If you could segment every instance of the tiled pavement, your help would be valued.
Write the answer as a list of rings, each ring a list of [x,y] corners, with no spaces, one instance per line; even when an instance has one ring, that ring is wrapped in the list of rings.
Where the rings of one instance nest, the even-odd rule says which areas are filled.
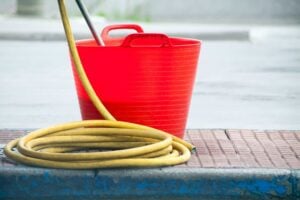
[[[275,168],[300,169],[300,131],[258,130],[188,130],[184,139],[192,143],[196,146],[196,152],[187,164],[181,165],[176,167],[190,167],[213,168]],[[12,162],[5,158],[2,149],[6,143],[12,139],[22,136],[29,131],[19,130],[0,130],[0,160],[2,166],[11,165]]]
[[[61,170],[40,168],[17,165],[3,155],[3,145],[10,140],[24,135],[28,131],[18,130],[0,130],[0,199],[100,199],[212,199],[300,199],[300,131],[289,131],[233,130],[202,130],[188,130],[185,139],[191,142],[196,146],[197,150],[188,163],[172,167],[145,169],[129,169],[87,170]]]
[[[186,139],[193,143],[197,147],[197,152],[187,164],[190,167],[197,167],[230,168],[234,167],[245,168],[254,168],[258,167],[263,168],[283,168],[300,169],[300,131],[272,131],[250,130],[188,130],[188,134],[186,134]]]

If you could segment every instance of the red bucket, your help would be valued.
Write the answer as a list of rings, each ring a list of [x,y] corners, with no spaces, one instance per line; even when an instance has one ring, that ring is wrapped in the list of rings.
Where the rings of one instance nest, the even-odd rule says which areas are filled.
[[[93,39],[77,41],[76,44],[84,69],[96,93],[106,107],[117,120],[131,122],[145,125],[163,130],[179,137],[183,137],[190,103],[200,49],[200,41],[192,39],[169,37],[163,34],[143,33],[142,27],[135,25],[113,25],[105,28],[101,34],[106,46],[98,46]],[[83,120],[92,119],[100,119],[102,118],[88,97],[73,67],[73,71]],[[113,38],[109,37],[109,32],[114,29],[133,29],[139,33],[131,34],[124,38]]]

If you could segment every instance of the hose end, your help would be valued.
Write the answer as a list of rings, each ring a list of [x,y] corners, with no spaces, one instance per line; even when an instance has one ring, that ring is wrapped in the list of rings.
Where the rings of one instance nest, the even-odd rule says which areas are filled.
[[[192,155],[193,154],[197,152],[197,150],[195,146],[193,146],[191,150]]]

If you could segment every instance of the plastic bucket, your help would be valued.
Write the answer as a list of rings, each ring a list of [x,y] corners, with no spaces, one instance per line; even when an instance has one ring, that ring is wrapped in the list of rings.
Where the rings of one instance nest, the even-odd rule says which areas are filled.
[[[141,27],[137,25],[113,25],[105,28],[101,34],[106,46],[97,46],[93,39],[77,41],[76,44],[82,64],[91,83],[98,96],[114,117],[118,120],[131,122],[145,125],[163,130],[179,137],[183,137],[185,129],[196,71],[200,48],[200,41],[192,39],[178,38],[169,37],[163,34],[148,33],[144,33]],[[82,117],[84,120],[89,119],[97,119],[102,118],[91,102],[80,82],[73,65],[73,71]],[[115,29],[133,29],[139,33],[131,34],[124,38],[110,38],[109,32]]]

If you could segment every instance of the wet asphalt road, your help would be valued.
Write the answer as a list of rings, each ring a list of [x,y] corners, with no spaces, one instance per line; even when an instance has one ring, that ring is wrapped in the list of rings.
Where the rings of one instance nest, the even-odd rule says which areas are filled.
[[[264,129],[300,129],[300,40],[287,40],[279,42],[275,40],[259,41],[205,41],[203,45],[188,121],[188,128],[241,128]],[[33,128],[38,128],[68,121],[80,120],[80,116],[66,44],[62,42],[22,41],[0,41],[0,128],[12,128],[16,129]]]

